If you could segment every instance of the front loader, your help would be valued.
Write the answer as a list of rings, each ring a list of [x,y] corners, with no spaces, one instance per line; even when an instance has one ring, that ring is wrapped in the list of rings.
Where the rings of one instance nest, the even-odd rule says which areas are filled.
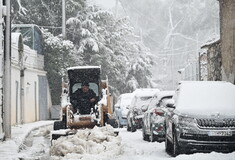
[[[113,115],[113,102],[112,97],[109,91],[108,78],[105,80],[101,80],[101,66],[78,66],[76,67],[72,67],[67,69],[68,73],[68,84],[62,83],[61,105],[61,109],[60,120],[54,122],[54,131],[52,131],[52,139],[56,139],[61,136],[67,136],[65,135],[75,134],[78,130],[76,129],[87,128],[92,128],[95,126],[103,126],[109,124],[115,128],[117,128],[117,123],[115,119],[112,115]],[[91,89],[95,92],[97,101],[95,105],[91,110],[90,114],[83,115],[79,113],[79,108],[77,108],[77,101],[76,96],[73,95],[77,89],[81,88],[81,84],[85,81],[88,82]]]

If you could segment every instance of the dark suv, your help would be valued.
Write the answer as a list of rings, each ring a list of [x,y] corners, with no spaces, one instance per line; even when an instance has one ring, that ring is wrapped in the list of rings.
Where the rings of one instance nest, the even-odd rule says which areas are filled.
[[[166,136],[165,141],[166,151],[175,156],[181,153],[192,151],[234,151],[235,149],[235,86],[232,84],[227,82],[211,81],[201,81],[197,82],[196,81],[192,82],[181,82],[178,87],[172,101],[168,102],[167,106],[169,109],[166,113]]]

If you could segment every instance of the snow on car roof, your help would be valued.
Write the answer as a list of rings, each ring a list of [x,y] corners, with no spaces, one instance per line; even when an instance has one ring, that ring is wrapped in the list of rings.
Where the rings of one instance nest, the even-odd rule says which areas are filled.
[[[123,93],[125,94],[121,94],[120,97],[122,98],[121,103],[121,105],[130,105],[131,102],[133,97],[134,97],[134,94],[132,93]]]
[[[155,96],[153,95],[160,91],[161,90],[154,88],[144,88],[142,89],[137,89],[133,92],[131,93],[134,93],[136,97],[142,97]]]
[[[189,82],[185,81],[187,82],[181,82],[178,89],[177,90],[179,90],[178,98],[176,104],[176,109],[180,110],[180,111],[189,113],[206,114],[218,113],[225,114],[232,114],[234,117],[235,109],[235,86],[232,84],[227,82],[215,81],[197,81]]]
[[[158,97],[158,99],[162,99],[164,97],[173,96],[175,93],[175,91],[169,91],[171,90],[167,91],[161,91],[155,94],[154,96]]]
[[[71,67],[66,70],[70,70],[81,69],[88,69],[97,68],[101,68],[101,66],[73,66],[75,67]]]
[[[119,96],[123,98],[126,97],[124,98],[129,98],[130,97],[131,98],[135,95],[132,93],[124,93]]]

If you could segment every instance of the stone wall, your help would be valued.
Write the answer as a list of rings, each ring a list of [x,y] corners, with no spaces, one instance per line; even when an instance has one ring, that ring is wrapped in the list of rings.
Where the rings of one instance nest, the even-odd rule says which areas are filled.
[[[215,42],[214,43],[203,46],[202,48],[207,48],[207,80],[210,81],[217,81],[222,80],[221,68],[222,64],[221,49],[221,41],[219,40]]]
[[[208,79],[208,65],[207,54],[207,50],[206,52],[202,52],[200,55],[199,60],[199,73],[200,71],[199,76],[199,80],[202,81],[207,81]]]
[[[222,62],[222,80],[229,81],[233,83],[235,83],[235,77],[234,79],[235,73],[235,0],[219,0],[220,6],[220,30],[221,42]]]

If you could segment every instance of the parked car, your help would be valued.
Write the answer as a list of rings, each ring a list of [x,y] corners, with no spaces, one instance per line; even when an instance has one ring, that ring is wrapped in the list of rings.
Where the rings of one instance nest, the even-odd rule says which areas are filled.
[[[148,104],[150,101],[150,100],[154,95],[156,93],[160,91],[159,89],[139,89],[133,92],[134,96],[131,103],[130,108],[127,115],[127,131],[131,131],[133,132],[137,130],[135,129],[139,129],[142,128],[142,122],[143,114],[141,108],[144,105]]]
[[[120,127],[122,127],[127,125],[127,115],[131,102],[131,101],[134,96],[134,94],[132,93],[125,93],[123,94],[122,94],[118,97],[117,102],[114,106],[115,108],[115,113],[119,128]]]
[[[217,81],[200,81],[198,82],[182,82],[180,83],[172,100],[167,103],[167,107],[170,109],[166,113],[166,131],[165,146],[166,151],[174,156],[176,156],[181,153],[191,152],[196,150],[201,151],[235,151],[235,87],[232,83]]]
[[[144,113],[144,115],[142,121],[142,131],[143,139],[151,142],[158,141],[163,141],[165,138],[165,129],[164,125],[165,121],[166,100],[171,99],[174,93],[174,91],[161,91],[157,93],[156,93],[148,105],[142,106],[142,110]]]

